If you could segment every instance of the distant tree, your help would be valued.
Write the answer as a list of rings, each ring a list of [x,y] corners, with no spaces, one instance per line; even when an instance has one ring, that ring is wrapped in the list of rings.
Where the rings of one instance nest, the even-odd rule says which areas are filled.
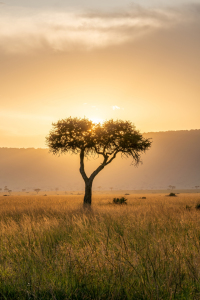
[[[9,196],[11,194],[12,190],[8,189]]]
[[[176,186],[170,185],[168,187],[173,190],[174,188],[175,190]]]
[[[197,190],[200,186],[195,186],[195,187]]]
[[[113,189],[113,188],[114,187],[110,187],[111,193]]]
[[[5,193],[6,192],[9,190],[7,186],[5,186],[4,189]]]
[[[2,191],[2,188],[0,188],[0,191]]]
[[[22,189],[22,192],[25,192],[26,190],[27,189]]]
[[[149,139],[145,139],[130,121],[114,120],[105,121],[103,124],[94,124],[92,121],[85,118],[81,119],[69,117],[52,124],[53,128],[46,139],[47,144],[50,150],[54,154],[71,153],[80,154],[80,172],[85,183],[85,189],[84,204],[88,204],[91,205],[92,195],[92,187],[93,181],[97,174],[101,171],[116,158],[117,154],[120,153],[122,157],[132,157],[134,165],[138,165],[141,160],[141,154],[151,147],[151,142]],[[103,160],[99,167],[89,176],[86,175],[84,164],[84,158],[92,155],[99,155],[103,157]]]
[[[42,189],[37,188],[33,190],[38,194],[41,190]]]

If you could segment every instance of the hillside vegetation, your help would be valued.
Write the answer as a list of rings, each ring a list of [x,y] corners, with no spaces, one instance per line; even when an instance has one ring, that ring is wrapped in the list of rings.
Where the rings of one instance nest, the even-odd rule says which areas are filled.
[[[55,300],[62,299],[146,299],[200,299],[200,211],[194,208],[199,200],[198,194],[187,194],[173,198],[162,195],[145,195],[147,199],[141,199],[137,195],[128,196],[127,205],[121,206],[112,203],[113,196],[94,196],[93,210],[89,213],[82,210],[82,196],[60,196],[44,197],[40,196],[0,197],[0,235],[1,239],[0,248],[0,299],[50,299]]]

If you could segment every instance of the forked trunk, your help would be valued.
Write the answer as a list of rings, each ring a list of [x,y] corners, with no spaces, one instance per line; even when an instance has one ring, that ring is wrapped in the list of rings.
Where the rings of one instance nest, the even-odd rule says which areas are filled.
[[[89,178],[87,176],[85,172],[84,165],[84,149],[82,149],[80,153],[80,172],[85,183],[85,189],[84,204],[83,202],[85,208],[86,207],[91,208],[92,194],[92,184],[95,177],[104,167],[106,163],[107,160],[105,156],[104,161],[92,174],[91,174]]]
[[[86,206],[91,205],[92,195],[92,183],[85,183],[85,191],[84,202],[84,206]]]

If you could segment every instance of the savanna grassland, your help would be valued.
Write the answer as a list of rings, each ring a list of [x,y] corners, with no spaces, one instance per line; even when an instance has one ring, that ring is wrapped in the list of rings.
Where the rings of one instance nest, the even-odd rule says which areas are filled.
[[[50,299],[54,300],[67,299],[180,299],[200,299],[200,210],[194,209],[200,198],[200,194],[181,194],[176,197],[167,197],[163,194],[157,195],[149,194],[142,200],[140,195],[128,195],[128,205],[122,206],[111,204],[113,197],[122,195],[94,195],[92,211],[84,211],[82,207],[83,196],[72,195],[62,196],[18,196],[0,197],[0,234],[1,238],[0,249],[0,299]]]

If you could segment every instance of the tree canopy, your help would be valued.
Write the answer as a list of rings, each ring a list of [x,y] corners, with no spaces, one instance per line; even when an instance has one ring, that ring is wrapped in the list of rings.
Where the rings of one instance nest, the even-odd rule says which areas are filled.
[[[83,119],[73,118],[69,117],[69,118],[60,120],[56,123],[53,123],[53,128],[46,140],[51,152],[55,154],[59,154],[69,152],[77,154],[84,150],[85,156],[98,154],[103,156],[106,160],[106,164],[108,164],[116,157],[117,153],[121,153],[124,157],[132,157],[135,164],[140,163],[141,154],[147,150],[151,145],[151,141],[148,139],[144,139],[140,133],[130,121],[114,120],[105,121],[103,124],[95,124],[90,120],[85,118]]]

